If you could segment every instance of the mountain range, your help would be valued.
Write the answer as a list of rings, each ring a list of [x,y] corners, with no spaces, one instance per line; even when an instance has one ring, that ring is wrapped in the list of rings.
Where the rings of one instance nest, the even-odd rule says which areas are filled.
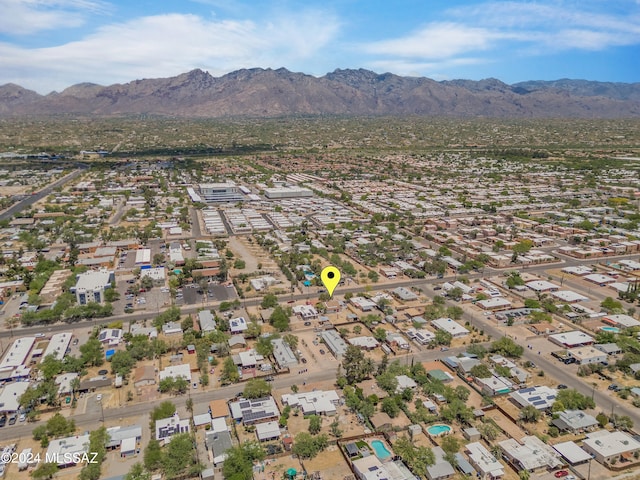
[[[136,80],[128,83],[105,86],[89,83],[79,83],[59,92],[42,95],[14,84],[0,85],[0,116],[44,115],[128,116],[141,114],[182,117],[270,117],[300,115],[404,116],[409,115],[428,116],[520,118],[564,117],[569,118],[621,118],[640,117],[640,83],[615,83],[580,80],[530,81],[509,85],[493,78],[478,81],[466,80],[436,81],[428,78],[399,76],[390,73],[380,74],[362,69],[339,69],[320,77],[278,69],[240,69],[217,78],[198,69],[173,77]]]

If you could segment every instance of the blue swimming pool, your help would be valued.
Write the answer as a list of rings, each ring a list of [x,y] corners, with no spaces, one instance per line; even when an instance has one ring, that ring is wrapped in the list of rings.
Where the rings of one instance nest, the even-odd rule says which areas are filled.
[[[431,426],[427,428],[427,431],[430,435],[435,436],[439,436],[445,434],[447,434],[451,432],[451,427],[447,425],[441,424],[437,424]]]
[[[613,333],[619,333],[620,331],[621,330],[617,327],[607,326],[602,326],[604,327],[600,327],[600,330]]]
[[[382,441],[378,440],[372,440],[371,445],[374,450],[377,457],[381,460],[383,460],[391,456],[391,452],[387,449],[386,448]]]

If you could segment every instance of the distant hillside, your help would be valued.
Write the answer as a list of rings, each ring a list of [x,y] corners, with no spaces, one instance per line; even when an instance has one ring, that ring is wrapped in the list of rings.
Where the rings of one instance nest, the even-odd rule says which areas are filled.
[[[0,116],[75,114],[101,116],[148,114],[188,117],[266,117],[296,115],[398,115],[519,118],[569,117],[574,118],[619,118],[640,116],[640,83],[629,84],[596,82],[580,80],[532,81],[509,85],[495,79],[438,81],[420,77],[404,77],[388,73],[379,74],[366,70],[337,70],[319,78],[282,69],[242,69],[217,78],[199,69],[170,78],[137,80],[129,83],[106,86],[83,83],[44,96],[13,84],[0,86]]]

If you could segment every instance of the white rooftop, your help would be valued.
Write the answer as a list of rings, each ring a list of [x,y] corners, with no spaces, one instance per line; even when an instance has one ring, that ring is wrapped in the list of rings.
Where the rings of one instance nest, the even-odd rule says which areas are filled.
[[[585,296],[570,290],[563,290],[550,293],[552,296],[557,298],[560,300],[567,302],[572,302],[587,301],[590,299]]]
[[[22,337],[15,340],[8,348],[5,355],[0,363],[0,371],[11,368],[18,367],[24,363],[35,342],[35,337]]]
[[[191,372],[189,364],[182,364],[180,365],[168,366],[163,370],[159,372],[159,377],[160,381],[166,378],[173,378],[182,377],[191,382]]]
[[[557,394],[557,390],[546,386],[536,386],[527,388],[512,392],[510,395],[519,405],[523,407],[531,405],[532,406],[539,410],[544,410],[551,407],[555,401]]]
[[[587,446],[604,457],[608,457],[634,451],[640,449],[640,443],[627,433],[619,431],[610,432],[606,430],[601,430],[587,434],[587,438],[583,440],[583,445]]]

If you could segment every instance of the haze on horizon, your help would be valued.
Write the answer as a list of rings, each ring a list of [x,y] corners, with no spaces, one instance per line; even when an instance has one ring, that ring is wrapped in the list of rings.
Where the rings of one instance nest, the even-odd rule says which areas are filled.
[[[380,73],[429,77],[438,80],[463,78],[477,80],[493,76],[507,83],[568,78],[606,81],[639,82],[637,60],[640,53],[640,0],[539,0],[535,1],[401,0],[397,2],[338,0],[304,2],[255,0],[171,0],[141,4],[122,0],[0,0],[3,13],[0,23],[0,84],[15,83],[43,94],[85,81],[105,85],[145,78],[170,77],[199,67],[217,77],[242,68],[280,68],[320,76],[339,68],[365,68]]]

